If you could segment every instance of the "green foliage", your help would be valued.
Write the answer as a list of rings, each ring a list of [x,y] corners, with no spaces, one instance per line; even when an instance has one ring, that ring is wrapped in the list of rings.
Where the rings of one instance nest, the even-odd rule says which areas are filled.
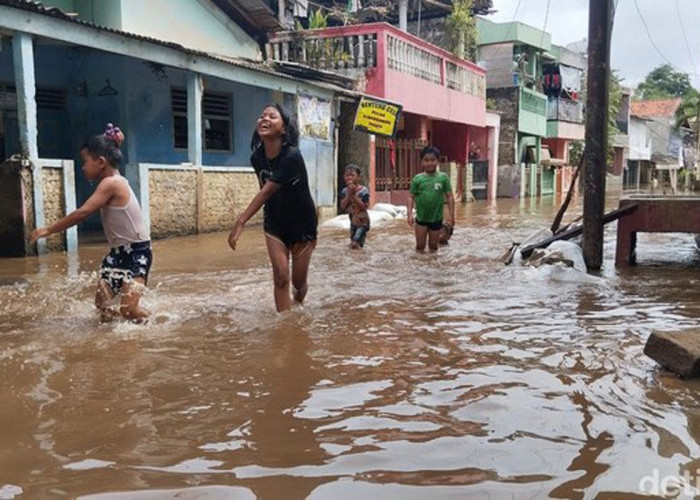
[[[497,108],[497,104],[495,99],[493,98],[486,98],[486,109],[489,110],[496,110]]]
[[[579,140],[571,141],[569,145],[569,161],[571,165],[578,165],[579,162],[583,153],[584,147],[584,142]]]
[[[473,0],[453,0],[453,12],[446,19],[446,29],[448,37],[450,51],[459,57],[474,61],[476,57],[477,41],[477,36],[476,23],[472,14]]]
[[[662,100],[675,98],[684,96],[692,89],[688,74],[674,70],[671,65],[667,64],[658,67],[651,71],[638,86],[635,97],[640,100]]]
[[[607,147],[606,158],[608,164],[612,164],[614,155],[612,144],[614,136],[620,133],[617,123],[618,114],[620,110],[622,99],[622,88],[620,84],[621,79],[618,75],[616,70],[611,70],[609,78],[609,86],[608,95],[609,95],[607,124],[608,124],[607,139]]]
[[[296,32],[292,36],[292,45],[291,49],[296,55],[295,60],[301,60],[302,47],[306,54],[306,63],[316,68],[334,69],[339,64],[348,61],[350,58],[349,54],[345,51],[342,45],[342,40],[337,40],[328,38],[306,39],[303,32],[305,28],[296,20],[295,27]],[[309,15],[309,29],[322,29],[328,27],[328,15],[324,15],[320,8]]]
[[[694,132],[697,134],[699,125],[698,118],[700,111],[700,94],[694,89],[690,89],[683,98],[683,100],[676,112],[675,119],[675,125],[678,127],[690,125]]]
[[[320,8],[319,8],[309,16],[309,29],[320,29],[328,27],[328,15],[323,14]]]

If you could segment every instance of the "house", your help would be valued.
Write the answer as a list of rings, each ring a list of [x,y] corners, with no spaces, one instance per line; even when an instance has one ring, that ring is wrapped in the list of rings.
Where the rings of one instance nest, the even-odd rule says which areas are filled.
[[[651,101],[632,101],[630,109],[631,115],[641,120],[650,135],[650,146],[651,152],[650,159],[652,171],[651,176],[656,177],[668,177],[673,190],[676,191],[677,173],[684,166],[683,149],[683,139],[680,131],[675,125],[675,114],[683,99],[679,98],[674,99]],[[640,180],[649,177],[640,170]]]
[[[649,120],[632,114],[629,123],[629,151],[623,177],[623,188],[626,190],[639,191],[650,186],[652,181],[652,174],[653,166],[651,162],[651,133],[647,124]]]
[[[542,139],[547,136],[547,98],[541,89],[540,81],[545,53],[551,49],[551,38],[549,34],[519,22],[496,23],[477,17],[478,45],[478,61],[487,71],[486,94],[495,109],[501,113],[500,139],[498,160],[498,196],[512,197],[537,196],[540,184],[553,185],[553,171],[543,171],[540,166]]]
[[[543,65],[542,82],[542,89],[547,97],[547,135],[542,140],[543,150],[556,160],[550,169],[556,168],[556,185],[553,192],[564,193],[568,190],[576,166],[571,164],[569,153],[573,142],[584,140],[585,130],[582,97],[583,73],[586,67],[586,60],[583,54],[552,44],[549,53],[544,54],[546,61]],[[540,190],[540,194],[550,194],[549,186],[543,186]],[[542,162],[543,167],[548,168],[546,164]]]
[[[268,31],[278,26],[274,14],[262,0],[181,0],[175,10],[167,0],[59,0],[40,2],[24,0],[0,0],[0,160],[19,154],[32,165],[31,214],[25,211],[4,239],[14,234],[15,247],[31,252],[25,238],[31,226],[50,222],[86,199],[92,190],[80,173],[78,149],[88,136],[101,132],[109,121],[119,125],[126,132],[124,172],[139,196],[154,238],[226,229],[257,191],[257,182],[249,161],[249,139],[262,106],[272,101],[286,104],[306,126],[300,145],[306,160],[313,195],[323,215],[336,213],[336,149],[333,130],[337,97],[348,91],[339,77],[331,81],[316,74],[293,75],[263,62],[263,49]],[[92,217],[77,228],[48,240],[48,249],[76,249],[78,233],[100,230],[99,217]],[[58,196],[41,189],[62,176]],[[49,214],[49,207],[63,207]]]
[[[364,167],[373,200],[401,204],[406,204],[411,178],[421,170],[418,153],[426,144],[438,146],[444,156],[441,160],[442,168],[450,167],[458,192],[471,191],[470,183],[477,173],[475,163],[480,162],[479,174],[484,178],[475,184],[482,188],[480,195],[485,198],[492,186],[495,195],[496,149],[499,117],[495,114],[488,116],[485,107],[485,69],[384,22],[378,22],[293,32],[275,32],[268,45],[268,58],[285,63],[299,63],[355,78],[357,91],[401,105],[403,109],[395,138],[369,136],[353,130],[352,125],[356,107],[354,103],[341,104],[339,127],[339,167],[352,162]]]
[[[582,96],[582,77],[586,64],[584,55],[568,48],[551,44],[551,34],[519,22],[495,23],[481,17],[477,19],[479,64],[487,69],[487,97],[496,109],[502,113],[498,165],[498,196],[521,197],[548,195],[564,192],[568,188],[575,166],[571,165],[569,154],[572,142],[584,140],[584,122]]]

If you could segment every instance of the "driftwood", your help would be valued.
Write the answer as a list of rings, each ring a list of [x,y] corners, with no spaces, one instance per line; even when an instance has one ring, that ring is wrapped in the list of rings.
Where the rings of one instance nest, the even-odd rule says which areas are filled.
[[[582,234],[584,226],[580,225],[559,233],[542,241],[530,245],[520,250],[521,256],[524,258],[528,258],[536,248],[544,248],[556,241],[563,240],[567,240]],[[603,216],[602,221],[604,225],[627,215],[637,209],[637,204],[631,204],[621,208],[614,210]]]
[[[559,209],[550,229],[553,234],[557,233],[563,217],[570,203],[580,170],[582,168],[585,155],[585,147],[572,177],[568,191],[564,201]]]

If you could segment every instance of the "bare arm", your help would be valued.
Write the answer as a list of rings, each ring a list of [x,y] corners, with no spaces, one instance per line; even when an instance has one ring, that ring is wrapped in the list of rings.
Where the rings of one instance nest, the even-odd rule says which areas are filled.
[[[415,198],[413,194],[410,194],[409,197],[407,205],[407,221],[410,226],[413,226],[414,224],[413,209],[415,201]]]
[[[102,181],[89,199],[80,207],[54,223],[50,226],[39,228],[32,232],[30,241],[33,243],[39,238],[44,238],[56,233],[61,232],[79,223],[93,213],[109,203],[116,194],[114,183],[110,181],[106,182]]]
[[[265,203],[275,192],[281,188],[281,184],[271,181],[267,181],[249,204],[247,208],[242,212],[236,220],[232,229],[229,235],[228,242],[230,247],[235,251],[236,243],[244,228],[246,222],[256,214]]]
[[[450,219],[450,223],[454,228],[455,220],[455,203],[454,196],[451,190],[447,192],[447,198],[448,210]]]
[[[350,191],[349,189],[348,189],[344,198],[341,200],[340,205],[341,210],[343,211],[347,210],[348,206],[351,202],[351,199],[353,195]]]

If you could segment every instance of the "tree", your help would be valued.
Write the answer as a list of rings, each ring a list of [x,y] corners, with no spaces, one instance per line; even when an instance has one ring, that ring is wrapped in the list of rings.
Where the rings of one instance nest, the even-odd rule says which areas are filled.
[[[662,100],[682,97],[688,93],[692,88],[688,74],[683,72],[674,70],[671,65],[666,64],[653,69],[637,87],[636,96],[639,100]]]
[[[700,93],[694,89],[691,88],[685,95],[681,104],[676,111],[675,120],[676,127],[690,127],[694,133],[698,134],[698,117],[700,114]]]
[[[449,41],[449,50],[459,57],[474,61],[476,57],[477,41],[477,35],[476,24],[473,14],[473,0],[454,0],[452,13],[446,19],[446,29]]]

